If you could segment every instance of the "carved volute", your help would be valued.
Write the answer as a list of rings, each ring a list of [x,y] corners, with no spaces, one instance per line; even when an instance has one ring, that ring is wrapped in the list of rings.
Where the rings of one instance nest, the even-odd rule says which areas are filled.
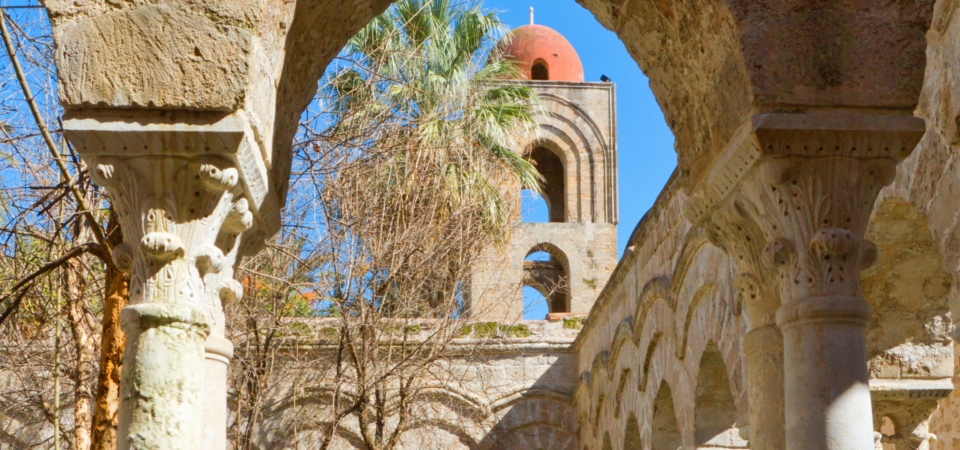
[[[122,223],[125,241],[114,250],[113,258],[118,268],[131,273],[130,295],[132,305],[152,303],[184,305],[202,310],[215,335],[223,335],[223,305],[242,296],[242,287],[233,277],[234,266],[243,246],[256,246],[258,239],[254,236],[263,221],[255,217],[254,204],[263,201],[265,191],[262,162],[257,161],[259,150],[249,145],[240,123],[232,117],[211,119],[186,115],[180,119],[164,116],[168,123],[158,123],[152,119],[135,117],[126,121],[101,121],[97,118],[69,119],[65,124],[67,134],[89,167],[92,180],[106,189]]]
[[[859,272],[876,260],[876,247],[863,239],[877,193],[894,179],[897,164],[910,153],[923,134],[923,122],[911,117],[826,115],[760,115],[744,126],[737,141],[730,145],[723,167],[717,167],[705,183],[694,190],[686,214],[709,231],[737,262],[748,292],[755,289],[749,279],[768,279],[764,267],[774,268],[779,284],[781,301],[785,304],[798,299],[832,295],[860,296]]]

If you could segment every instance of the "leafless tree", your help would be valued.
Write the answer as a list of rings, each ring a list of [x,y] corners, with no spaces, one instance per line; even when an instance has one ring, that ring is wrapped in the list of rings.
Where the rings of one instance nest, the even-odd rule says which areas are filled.
[[[327,77],[303,123],[291,189],[289,227],[268,250],[245,264],[240,276],[247,288],[243,301],[228,311],[238,349],[235,357],[233,398],[236,415],[231,428],[237,448],[257,448],[270,445],[334,448],[343,440],[353,440],[372,450],[399,449],[412,438],[424,449],[429,435],[410,436],[425,423],[460,419],[426,398],[437,387],[453,388],[465,382],[463,364],[451,365],[450,360],[470,361],[471,355],[461,339],[493,339],[512,330],[496,324],[472,324],[469,319],[484,312],[465,308],[469,276],[480,268],[482,252],[508,239],[509,225],[518,219],[520,186],[536,188],[540,175],[515,149],[519,139],[535,132],[536,96],[528,86],[503,81],[516,75],[516,67],[491,47],[503,26],[477,4],[411,1],[399,2],[357,35]]]
[[[0,73],[0,194],[3,208],[0,212],[0,339],[4,350],[0,356],[0,380],[4,405],[0,433],[12,447],[58,446],[60,440],[70,448],[89,449],[114,448],[109,438],[115,432],[116,390],[123,344],[118,321],[119,310],[126,303],[126,277],[114,268],[109,258],[110,248],[122,239],[104,197],[90,182],[84,166],[59,132],[61,111],[56,96],[56,75],[53,69],[53,49],[46,12],[39,8],[4,9],[1,25],[7,63]],[[108,349],[96,359],[103,342]],[[55,426],[63,433],[52,433]]]

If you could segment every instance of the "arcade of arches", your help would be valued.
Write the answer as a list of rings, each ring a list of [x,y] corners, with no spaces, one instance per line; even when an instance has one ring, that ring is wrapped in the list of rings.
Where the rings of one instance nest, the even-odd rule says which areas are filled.
[[[521,225],[498,273],[477,275],[476,292],[512,289],[524,279],[524,257],[535,246],[548,243],[566,254],[570,314],[590,314],[579,334],[543,332],[516,344],[517,352],[490,354],[489,373],[519,373],[503,391],[459,395],[485,418],[469,429],[441,428],[462,448],[637,449],[748,448],[762,450],[960,449],[960,394],[955,393],[954,316],[960,313],[960,163],[960,4],[955,0],[918,0],[909,2],[706,0],[641,1],[579,0],[606,28],[615,31],[645,74],[675,137],[679,168],[636,228],[619,263],[616,257],[617,190],[615,88],[611,83],[584,83],[565,41],[537,28],[523,33],[547,37],[517,50],[545,104],[541,136],[528,147],[558,154],[564,187],[556,198],[563,221]],[[131,304],[123,313],[127,342],[120,412],[120,448],[225,449],[226,373],[233,347],[224,335],[221,305],[243,294],[232,273],[236,259],[253,253],[276,231],[290,172],[290,149],[300,114],[312,98],[321,73],[349,37],[389,5],[389,0],[179,0],[96,2],[49,0],[65,134],[88,164],[93,180],[113,194],[130,193],[117,207],[126,233],[114,260],[132,273]],[[215,272],[197,273],[199,258],[222,261]],[[510,307],[491,312],[491,320],[508,320],[518,312]],[[546,73],[532,65],[538,57],[546,61]],[[165,363],[169,352],[179,356],[178,364]],[[194,208],[204,220],[187,219]],[[550,320],[535,325],[551,331]]]

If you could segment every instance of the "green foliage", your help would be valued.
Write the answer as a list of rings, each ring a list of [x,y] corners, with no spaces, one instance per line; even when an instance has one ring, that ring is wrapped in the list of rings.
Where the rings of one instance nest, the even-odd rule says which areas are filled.
[[[300,322],[293,322],[288,325],[291,334],[295,336],[308,336],[312,334],[312,330],[310,328],[306,323]]]
[[[473,337],[482,338],[491,337],[514,338],[522,338],[529,337],[531,333],[527,325],[519,324],[511,325],[494,322],[479,322],[465,325],[461,330],[461,337]]]
[[[523,187],[539,190],[542,178],[530,162],[522,157],[518,139],[537,130],[535,116],[542,111],[536,93],[528,85],[506,81],[519,78],[517,64],[504,58],[494,45],[506,28],[497,15],[473,2],[462,3],[445,0],[401,0],[365,27],[349,41],[344,58],[357,63],[330,74],[324,92],[332,111],[332,127],[326,132],[360,147],[382,145],[374,135],[385,127],[402,127],[403,141],[411,143],[408,150],[385,155],[393,164],[380,173],[379,181],[400,191],[403,184],[417,178],[409,165],[433,161],[443,167],[445,175],[436,185],[421,186],[421,192],[438,187],[447,201],[481,203],[488,231],[501,238],[513,208],[501,193],[502,177],[490,175],[504,171]]]
[[[582,328],[585,321],[585,317],[574,317],[570,318],[563,318],[563,328],[568,329],[574,330],[578,330]]]
[[[338,328],[332,327],[323,327],[318,334],[318,338],[325,340],[334,340],[338,338],[339,332]]]

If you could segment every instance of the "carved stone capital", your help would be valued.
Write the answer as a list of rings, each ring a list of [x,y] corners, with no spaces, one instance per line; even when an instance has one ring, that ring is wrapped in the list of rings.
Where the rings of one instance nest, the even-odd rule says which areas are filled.
[[[870,386],[874,413],[874,429],[881,443],[892,444],[899,450],[928,450],[937,437],[929,431],[929,421],[932,415],[938,408],[939,401],[948,397],[953,388],[950,378],[913,380],[909,379],[871,379]],[[891,422],[892,430],[883,426],[884,418]]]
[[[781,300],[786,303],[803,298],[837,295],[860,296],[859,271],[876,261],[876,247],[863,238],[878,191],[894,180],[897,164],[912,151],[924,132],[923,121],[912,117],[894,116],[780,114],[757,116],[743,127],[707,179],[693,190],[686,211],[689,218],[711,230],[731,255],[741,266],[741,272],[760,273],[764,265],[774,269],[780,282]],[[756,261],[758,247],[762,247],[762,262]]]
[[[756,214],[751,205],[734,196],[726,201],[721,207],[716,209],[701,226],[705,227],[706,234],[711,243],[726,251],[736,263],[739,273],[734,281],[734,285],[740,293],[752,328],[762,327],[774,323],[776,311],[780,304],[777,290],[771,287],[770,281],[775,275],[773,268],[763,263],[762,257],[765,239],[762,231],[753,218]]]
[[[118,268],[131,273],[131,304],[160,303],[185,305],[204,311],[215,335],[223,335],[223,303],[237,300],[242,294],[242,287],[233,278],[234,266],[240,254],[253,252],[263,240],[262,234],[275,228],[273,215],[264,219],[263,213],[274,209],[267,187],[264,163],[244,121],[234,116],[214,116],[171,113],[160,117],[70,116],[64,123],[65,132],[88,166],[92,180],[106,190],[123,226],[124,242],[115,249],[113,258]]]

